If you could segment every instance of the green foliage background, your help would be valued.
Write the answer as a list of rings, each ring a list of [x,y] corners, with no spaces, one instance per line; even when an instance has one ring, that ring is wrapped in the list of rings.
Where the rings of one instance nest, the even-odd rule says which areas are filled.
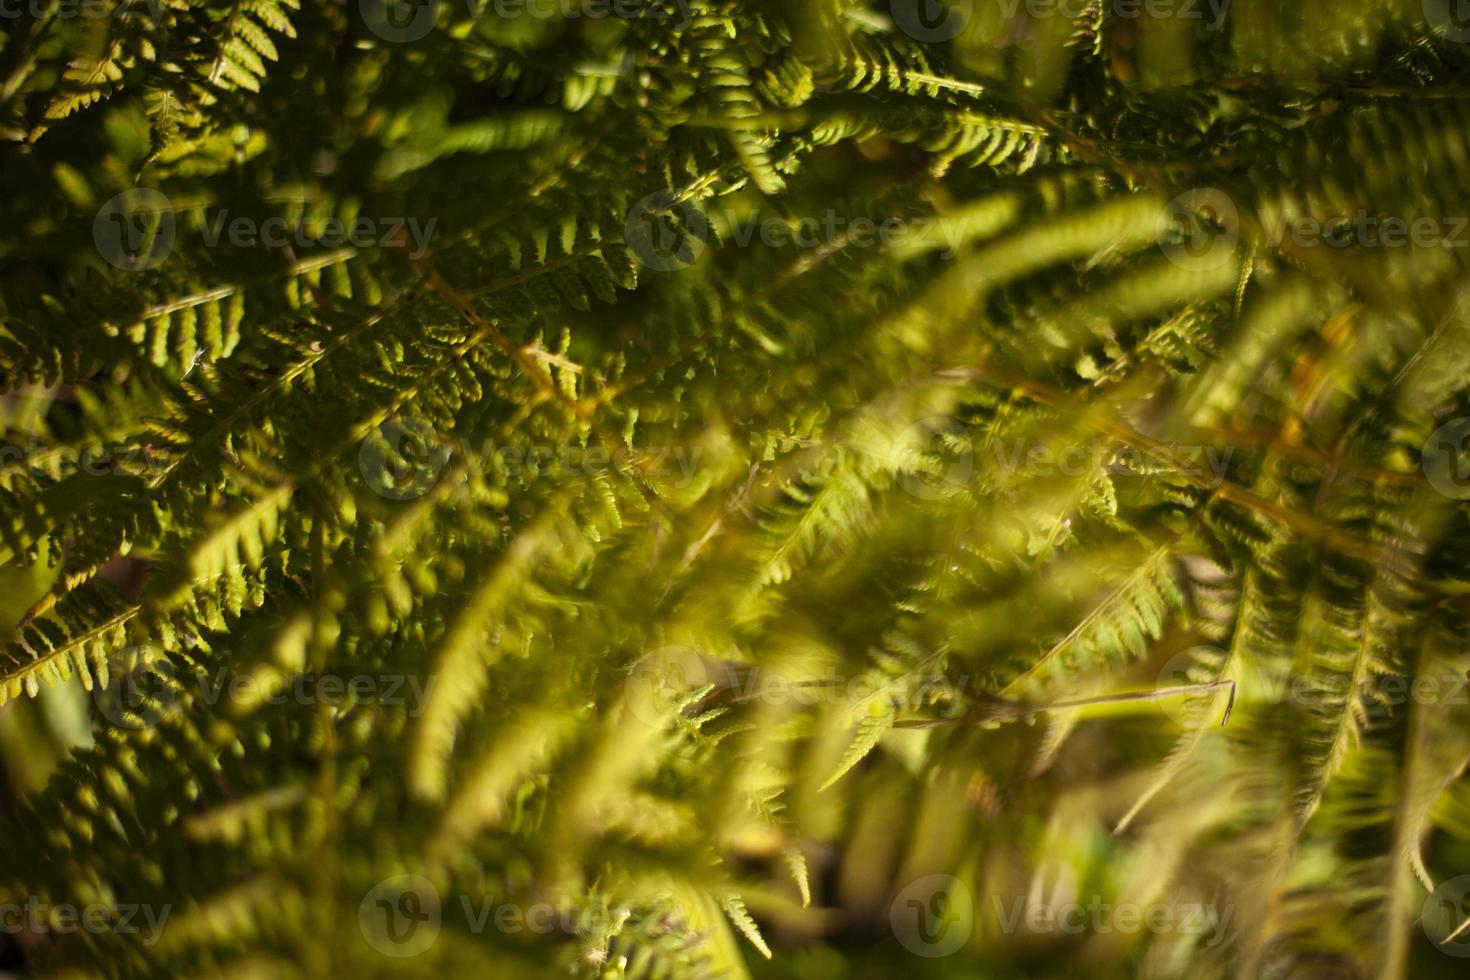
[[[1469,33],[1438,0],[1289,0],[1140,4],[771,0],[565,5],[548,17],[439,2],[411,40],[372,1],[168,0],[78,8],[39,0],[14,10],[0,44],[0,423],[0,605],[16,636],[0,656],[0,903],[102,908],[108,927],[66,932],[55,918],[0,932],[4,968],[35,975],[874,977],[1446,977],[1463,975],[1470,867],[1467,512],[1456,470],[1470,409],[1465,170],[1470,163]],[[1229,930],[1005,928],[1014,903],[1216,909]],[[1302,241],[1282,227],[1363,214],[1439,229],[1406,244]],[[459,898],[560,910],[551,930],[474,928]],[[411,957],[372,923],[378,909],[430,923],[432,945]],[[280,246],[214,236],[236,219],[257,228],[306,229]],[[359,676],[419,695],[322,694],[321,681]],[[113,927],[138,904],[169,912],[157,936]],[[381,234],[330,243],[322,232],[361,219]]]

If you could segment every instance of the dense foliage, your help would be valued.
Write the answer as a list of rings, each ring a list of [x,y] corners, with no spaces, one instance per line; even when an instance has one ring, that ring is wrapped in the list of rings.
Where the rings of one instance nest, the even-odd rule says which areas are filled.
[[[0,6],[0,368],[0,578],[13,638],[0,656],[0,966],[37,975],[772,977],[1452,977],[1470,957],[1470,548],[1466,440],[1470,433],[1470,27],[1452,0],[379,0],[21,0]]]

